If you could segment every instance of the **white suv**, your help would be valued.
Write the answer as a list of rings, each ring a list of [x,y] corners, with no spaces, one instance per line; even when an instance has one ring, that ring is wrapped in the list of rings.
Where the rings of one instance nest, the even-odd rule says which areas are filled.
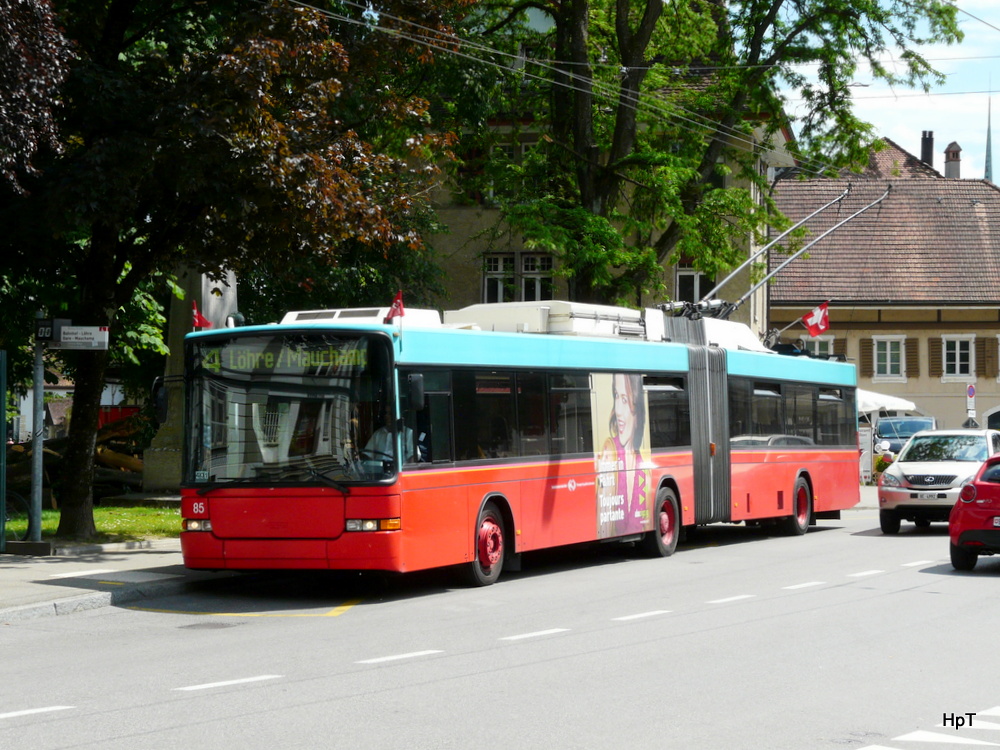
[[[919,527],[925,527],[934,521],[946,522],[963,485],[972,479],[986,458],[1000,452],[1000,432],[989,429],[957,429],[953,430],[924,430],[913,435],[879,478],[878,491],[881,530],[885,534],[897,534],[902,520],[912,521]]]

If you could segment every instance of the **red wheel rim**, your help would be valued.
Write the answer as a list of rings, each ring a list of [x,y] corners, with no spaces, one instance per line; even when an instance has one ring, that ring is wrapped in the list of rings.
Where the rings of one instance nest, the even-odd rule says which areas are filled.
[[[495,519],[488,517],[483,519],[478,536],[478,560],[481,566],[486,569],[491,568],[500,561],[503,549],[503,536],[502,529]]]
[[[797,519],[800,525],[804,525],[807,521],[808,507],[808,494],[807,490],[804,486],[799,488],[798,494],[796,500],[796,513]]]
[[[673,504],[669,502],[665,502],[661,507],[658,516],[659,532],[662,540],[668,547],[672,539],[675,531],[676,523]]]

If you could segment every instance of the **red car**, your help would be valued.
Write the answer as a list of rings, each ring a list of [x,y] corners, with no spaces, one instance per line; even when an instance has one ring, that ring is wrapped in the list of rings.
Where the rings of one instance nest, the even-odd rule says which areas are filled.
[[[1000,553],[1000,454],[991,457],[985,461],[972,481],[962,487],[958,500],[950,512],[949,527],[951,561],[954,568],[961,571],[973,571],[979,555],[991,555]]]

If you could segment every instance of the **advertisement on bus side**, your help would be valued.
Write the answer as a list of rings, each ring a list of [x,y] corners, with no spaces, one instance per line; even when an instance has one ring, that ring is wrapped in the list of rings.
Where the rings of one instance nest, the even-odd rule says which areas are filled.
[[[628,373],[593,374],[593,411],[595,446],[602,445],[595,455],[598,538],[607,538],[648,531],[652,528],[651,504],[655,492],[652,485],[648,415],[648,406],[640,375]]]

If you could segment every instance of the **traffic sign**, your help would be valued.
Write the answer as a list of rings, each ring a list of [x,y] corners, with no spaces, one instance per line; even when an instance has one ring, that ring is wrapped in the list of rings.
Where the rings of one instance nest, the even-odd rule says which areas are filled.
[[[51,343],[49,347],[67,350],[107,350],[109,342],[109,328],[105,326],[63,326],[60,333],[60,341]]]

